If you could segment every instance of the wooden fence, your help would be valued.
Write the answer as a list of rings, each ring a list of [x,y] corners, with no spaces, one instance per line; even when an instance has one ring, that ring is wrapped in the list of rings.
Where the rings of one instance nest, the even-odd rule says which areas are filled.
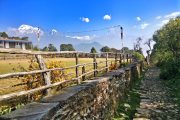
[[[12,51],[0,50],[0,53],[20,54],[33,55],[34,55],[39,65],[40,70],[36,70],[27,72],[18,72],[14,73],[2,74],[0,76],[0,80],[7,78],[18,76],[31,75],[39,73],[42,75],[45,85],[40,87],[24,91],[16,92],[3,95],[0,96],[0,101],[2,101],[25,95],[33,94],[34,93],[38,91],[45,90],[46,90],[47,95],[48,93],[50,88],[60,85],[67,82],[75,81],[78,83],[76,84],[81,84],[81,82],[85,80],[87,75],[92,75],[95,77],[97,76],[98,72],[103,71],[108,72],[109,70],[109,66],[111,62],[114,62],[115,66],[117,66],[117,64],[121,64],[125,61],[130,63],[132,61],[131,59],[131,55],[127,54],[117,53],[98,53],[92,54],[94,53],[73,52],[39,52],[19,51]],[[76,64],[77,65],[68,67],[60,68],[54,68],[48,69],[45,64],[44,60],[42,56],[45,55],[57,55],[60,54],[74,54],[75,58],[75,62]],[[69,69],[71,69],[74,68],[75,70],[76,77],[69,80],[64,80],[59,82],[51,83],[51,72],[57,70],[61,71]],[[89,63],[79,64],[79,58],[80,54],[88,54],[91,56],[93,56],[93,62]],[[97,56],[99,55],[104,56],[105,60],[103,61],[97,62]],[[87,72],[86,69],[87,66],[91,66],[89,65],[93,65],[93,70]],[[106,67],[100,68],[98,68],[98,64],[103,64],[104,62],[105,66]],[[114,55],[114,60],[109,60],[109,55]],[[81,75],[80,72],[80,67],[81,69]]]

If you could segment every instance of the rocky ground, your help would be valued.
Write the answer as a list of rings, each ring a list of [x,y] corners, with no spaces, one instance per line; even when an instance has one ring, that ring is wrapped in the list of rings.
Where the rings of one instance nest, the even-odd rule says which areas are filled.
[[[153,67],[148,70],[147,71],[145,75],[144,80],[141,81],[141,83],[140,87],[138,91],[140,95],[140,107],[136,109],[137,111],[134,116],[133,120],[180,120],[180,112],[178,106],[175,104],[174,99],[176,98],[172,98],[168,87],[164,85],[163,80],[160,80],[159,77],[159,69],[155,67]]]

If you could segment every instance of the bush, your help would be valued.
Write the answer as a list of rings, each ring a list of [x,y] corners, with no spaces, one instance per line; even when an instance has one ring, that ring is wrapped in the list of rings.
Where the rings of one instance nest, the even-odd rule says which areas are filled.
[[[160,67],[161,69],[160,78],[162,79],[166,79],[164,80],[168,79],[173,78],[178,75],[180,74],[180,62],[175,62],[174,60],[170,59],[168,61],[164,62],[163,61]]]
[[[138,52],[133,52],[133,54],[132,52],[133,56],[139,60],[144,60],[144,56]]]

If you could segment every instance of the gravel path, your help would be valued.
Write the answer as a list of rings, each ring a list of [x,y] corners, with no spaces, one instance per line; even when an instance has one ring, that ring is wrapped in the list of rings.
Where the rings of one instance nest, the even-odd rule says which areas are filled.
[[[163,84],[162,80],[159,79],[159,69],[155,67],[153,67],[146,71],[144,80],[141,81],[140,90],[139,88],[140,98],[140,107],[136,109],[137,111],[135,114],[134,119],[132,120],[180,120],[180,113],[177,106],[174,102],[173,98],[170,97],[170,93],[168,88]]]

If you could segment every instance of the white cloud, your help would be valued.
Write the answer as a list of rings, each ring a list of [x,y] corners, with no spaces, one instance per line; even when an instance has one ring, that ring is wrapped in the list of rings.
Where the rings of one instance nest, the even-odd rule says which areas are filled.
[[[169,19],[164,19],[166,20],[162,20],[161,23],[158,24],[159,27],[160,25],[160,27],[168,23],[169,21]]]
[[[165,15],[162,17],[160,18],[164,18],[160,21],[160,23],[156,24],[161,27],[162,26],[168,23],[170,19],[174,19],[179,16],[180,16],[180,12],[175,12]]]
[[[91,19],[83,17],[79,19],[83,20],[82,21],[87,23],[91,21],[89,20]]]
[[[66,37],[75,39],[88,41],[93,39],[97,36],[93,35],[93,36],[86,35],[84,36],[66,36]]]
[[[137,22],[138,21],[141,21],[141,18],[140,17],[136,17]]]
[[[141,29],[144,29],[150,25],[148,23],[144,23],[142,24],[141,25]]]
[[[24,25],[19,26],[19,28],[17,29],[20,33],[25,34],[29,34],[36,33],[41,32],[39,33],[43,34],[43,31],[37,27],[35,27],[28,25],[22,24]]]
[[[51,35],[53,35],[57,33],[58,31],[56,29],[52,29],[51,31]]]
[[[157,16],[156,18],[157,20],[162,18],[162,16]]]
[[[103,19],[106,20],[111,20],[111,16],[109,15],[104,15]]]
[[[170,14],[164,16],[164,18],[169,18],[167,19],[176,18],[178,16],[180,16],[180,12],[174,12]]]
[[[21,24],[23,25],[21,25],[17,28],[8,28],[8,32],[16,35],[21,35],[19,36],[23,35],[32,34],[37,34],[39,31],[40,35],[43,35],[44,34],[44,30],[43,32],[40,28],[31,26],[32,25]]]

